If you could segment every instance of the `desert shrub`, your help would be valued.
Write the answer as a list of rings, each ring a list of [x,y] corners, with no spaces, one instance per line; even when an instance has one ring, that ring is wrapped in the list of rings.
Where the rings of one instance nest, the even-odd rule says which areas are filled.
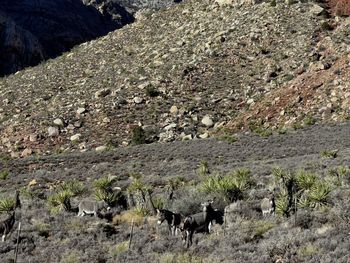
[[[165,253],[161,255],[159,255],[158,262],[161,263],[201,263],[212,262],[196,255],[191,255],[191,254],[187,252],[185,253]]]
[[[326,205],[328,202],[329,195],[332,190],[332,188],[330,184],[324,181],[319,181],[318,183],[314,184],[315,185],[311,188],[309,193],[308,194],[308,198],[310,202],[310,206],[313,207],[318,207],[324,205]]]
[[[113,246],[109,249],[109,253],[112,257],[116,257],[118,256],[122,253],[126,252],[128,249],[128,242],[126,241],[122,242],[121,242]]]
[[[127,210],[129,211],[125,211],[120,214],[113,217],[113,224],[117,225],[126,224],[131,224],[133,221],[135,225],[138,226],[144,223],[144,220],[143,215],[142,215],[134,210]]]
[[[209,170],[209,166],[207,161],[206,160],[202,160],[198,166],[197,172],[199,176],[204,177],[205,177],[210,173]]]
[[[133,129],[132,130],[131,143],[132,145],[136,145],[145,144],[146,142],[146,134],[143,128],[139,126],[138,126]]]
[[[311,244],[307,244],[306,246],[301,247],[298,251],[298,255],[302,257],[305,257],[312,256],[320,252],[318,247],[315,246]]]
[[[160,94],[158,90],[152,85],[148,85],[145,90],[147,96],[152,97],[156,97]]]
[[[16,200],[12,198],[4,198],[0,199],[0,213],[6,212],[10,212],[10,211],[14,210],[16,202]]]
[[[71,208],[70,203],[70,199],[73,195],[73,193],[71,191],[67,190],[62,190],[62,191],[55,193],[48,197],[48,204],[51,209],[52,214],[53,213],[57,213],[62,211],[63,209],[67,211],[70,211]]]
[[[338,150],[325,150],[321,152],[321,156],[327,158],[336,158],[338,155]]]
[[[0,180],[6,180],[7,179],[9,175],[8,171],[4,170],[5,171],[1,171],[0,174]]]
[[[290,208],[289,201],[289,197],[287,192],[285,191],[282,192],[277,195],[275,202],[276,212],[276,213],[283,216],[288,216],[289,214]]]
[[[157,198],[153,198],[153,203],[155,208],[158,209],[163,209],[165,205],[166,201],[165,202],[164,198],[160,197],[155,197]]]
[[[228,202],[232,202],[243,198],[243,194],[245,190],[249,189],[254,183],[251,177],[251,173],[249,169],[242,168],[228,174],[224,175],[217,173],[215,175],[208,177],[202,182],[201,186],[201,190],[207,194],[216,193],[222,195],[224,199]]]
[[[73,197],[74,196],[79,196],[83,195],[87,191],[85,187],[82,182],[80,182],[76,180],[73,180],[65,182],[60,186],[62,190],[63,191],[67,191],[71,193]]]
[[[298,189],[305,190],[309,190],[315,183],[317,179],[317,177],[315,174],[308,172],[304,170],[298,170],[296,173],[295,177],[297,186],[298,186]]]
[[[113,190],[113,185],[117,177],[107,176],[95,180],[93,183],[94,191],[94,195],[97,200],[101,200],[105,201],[108,205],[113,206],[122,201],[123,197],[121,190],[117,192]]]
[[[179,190],[178,190],[176,194],[179,198],[175,199],[174,200],[169,208],[170,210],[178,213],[182,213],[184,215],[188,215],[196,213],[201,211],[201,207],[200,204],[204,201],[208,199],[206,194],[201,191],[197,191],[199,190],[195,188],[186,187]]]
[[[349,181],[350,177],[350,170],[348,167],[344,166],[338,166],[340,167],[332,168],[330,169],[328,173],[330,177],[331,180],[335,185],[340,186],[344,184]]]
[[[80,252],[76,250],[71,250],[73,251],[66,252],[62,257],[60,261],[60,263],[78,263],[82,262],[81,260],[81,256]]]
[[[42,192],[38,189],[33,189],[32,187],[26,186],[27,187],[22,187],[20,190],[20,192],[21,196],[27,199],[32,199],[39,198],[42,194]]]
[[[327,0],[326,2],[332,13],[339,16],[349,16],[350,14],[350,4],[349,0]]]
[[[227,143],[231,144],[237,141],[237,137],[234,136],[226,133],[218,137],[218,140],[222,141],[226,141]]]
[[[49,236],[49,233],[51,229],[51,226],[48,224],[41,221],[37,221],[36,223],[35,221],[34,228],[36,232],[37,230],[38,235],[46,238]]]

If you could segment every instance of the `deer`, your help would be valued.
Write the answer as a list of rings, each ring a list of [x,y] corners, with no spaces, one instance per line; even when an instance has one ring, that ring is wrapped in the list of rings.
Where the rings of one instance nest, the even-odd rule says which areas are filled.
[[[169,228],[169,233],[174,236],[177,235],[177,230],[180,229],[180,225],[182,221],[183,216],[181,214],[177,213],[164,209],[157,209],[157,224],[160,225],[166,220]]]
[[[98,201],[86,200],[82,200],[79,204],[78,208],[79,210],[77,217],[81,216],[80,217],[87,215],[94,215],[96,218],[98,215],[99,211],[105,208],[105,209],[110,210],[110,208],[106,202],[104,201]]]

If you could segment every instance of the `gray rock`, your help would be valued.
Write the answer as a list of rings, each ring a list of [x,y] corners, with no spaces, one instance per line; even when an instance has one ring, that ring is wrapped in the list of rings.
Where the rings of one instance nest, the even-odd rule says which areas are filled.
[[[59,129],[56,127],[49,127],[48,130],[48,136],[51,137],[55,137],[59,135]]]
[[[201,122],[203,124],[207,127],[208,127],[208,128],[213,126],[214,124],[213,120],[212,119],[209,115],[205,115],[207,116],[204,116]]]
[[[77,134],[76,134],[70,137],[70,139],[72,142],[79,141],[82,135],[79,133]]]
[[[81,107],[77,109],[76,113],[80,115],[81,114],[85,113],[86,112],[86,108],[82,107]]]
[[[64,125],[64,121],[63,123],[62,119],[58,118],[54,120],[53,123],[58,126],[61,127],[65,126]]]
[[[133,100],[135,104],[141,104],[143,102],[143,98],[138,97],[134,97]]]

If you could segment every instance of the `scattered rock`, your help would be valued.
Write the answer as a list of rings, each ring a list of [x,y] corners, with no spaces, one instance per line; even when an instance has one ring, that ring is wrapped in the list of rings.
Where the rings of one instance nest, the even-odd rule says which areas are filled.
[[[64,125],[64,123],[62,119],[58,118],[56,118],[53,122],[54,124],[60,127],[63,127]]]
[[[204,139],[208,138],[209,136],[210,135],[206,132],[204,133],[199,135],[199,138]]]
[[[82,135],[79,133],[77,134],[76,134],[70,137],[70,139],[72,142],[79,141]]]
[[[201,122],[203,124],[207,127],[209,128],[213,126],[214,124],[213,120],[212,119],[209,115],[205,115],[207,116],[204,116]]]
[[[99,146],[95,148],[95,151],[100,152],[106,151],[107,150],[107,146],[102,145],[104,146]]]
[[[110,93],[111,95],[111,90],[109,89],[102,89],[98,91],[95,93],[95,98],[100,98],[108,96]]]
[[[21,154],[22,157],[27,157],[31,155],[32,155],[33,151],[31,150],[33,149],[27,148],[23,150]]]
[[[174,105],[170,108],[170,113],[174,115],[176,115],[178,112],[178,107]]]
[[[135,104],[141,104],[143,102],[143,98],[138,97],[134,97],[133,100]]]
[[[86,108],[82,107],[81,107],[77,109],[76,113],[79,115],[83,114],[87,111]]]
[[[34,179],[30,181],[28,185],[28,187],[32,187],[36,185],[37,185],[37,181],[38,180]]]
[[[323,8],[320,6],[316,4],[313,4],[311,8],[310,7],[310,12],[315,15],[317,16],[322,14],[324,12],[324,8]]]
[[[59,129],[56,127],[52,127],[52,126],[48,128],[48,136],[51,137],[55,137],[59,135]]]
[[[176,123],[172,123],[164,127],[164,130],[167,131],[173,129],[177,127],[177,124]]]
[[[38,139],[38,135],[36,134],[30,134],[29,137],[29,141],[32,142],[36,142]]]

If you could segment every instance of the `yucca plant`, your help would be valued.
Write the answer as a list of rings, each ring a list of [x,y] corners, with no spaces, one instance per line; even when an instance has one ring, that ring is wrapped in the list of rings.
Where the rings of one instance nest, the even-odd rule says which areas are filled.
[[[295,178],[298,188],[301,190],[309,190],[315,183],[317,179],[317,177],[315,174],[308,172],[304,170],[300,170],[296,172],[296,174]]]
[[[10,212],[10,211],[14,210],[16,202],[15,199],[11,198],[2,198],[0,201],[0,213],[6,212]]]
[[[209,171],[209,166],[207,161],[203,160],[202,160],[199,165],[198,168],[198,170],[197,171],[200,176],[203,177],[207,176],[210,172]]]
[[[283,216],[288,216],[289,214],[289,197],[287,192],[284,191],[278,195],[275,201],[276,213]]]
[[[80,182],[76,180],[72,180],[72,181],[65,182],[59,187],[63,190],[61,191],[67,191],[71,193],[73,197],[74,196],[79,196],[83,195],[86,191],[86,189],[82,182]]]
[[[310,190],[309,195],[308,193],[308,198],[312,207],[318,207],[324,205],[326,205],[328,202],[328,197],[332,190],[332,188],[330,184],[324,181],[320,181],[315,184],[314,185]]]
[[[72,192],[71,192],[67,190],[63,190],[59,192],[52,195],[48,197],[48,202],[49,206],[53,208],[57,208],[60,211],[64,210],[63,209],[67,211],[70,211],[71,207],[70,206],[70,199],[73,195]]]
[[[308,197],[307,193],[306,193],[302,195],[301,196],[298,200],[297,204],[298,208],[306,208],[310,207],[310,201]]]
[[[107,176],[95,180],[93,183],[94,188],[97,189],[105,191],[110,191],[112,190],[112,186],[116,179],[116,177],[108,176]]]
[[[104,191],[100,189],[96,189],[94,194],[95,198],[100,201],[105,201],[108,205],[113,206],[119,201],[122,195],[121,192],[112,192]]]

